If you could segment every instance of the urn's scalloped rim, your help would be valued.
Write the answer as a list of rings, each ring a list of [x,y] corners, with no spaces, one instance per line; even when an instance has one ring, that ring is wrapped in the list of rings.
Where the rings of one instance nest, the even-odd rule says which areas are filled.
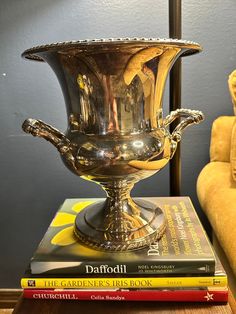
[[[140,38],[136,37],[132,38],[125,37],[127,38],[112,38],[104,39],[106,38],[97,39],[93,39],[75,40],[55,43],[36,46],[26,50],[22,53],[22,57],[28,59],[38,61],[45,61],[37,54],[46,51],[62,49],[69,49],[74,48],[77,46],[83,47],[84,46],[88,46],[107,45],[105,44],[112,45],[125,43],[136,44],[147,44],[145,43],[168,45],[172,46],[176,45],[180,47],[184,47],[189,49],[181,55],[184,56],[194,54],[200,52],[203,48],[197,43],[192,41],[168,38],[143,38],[145,37]]]

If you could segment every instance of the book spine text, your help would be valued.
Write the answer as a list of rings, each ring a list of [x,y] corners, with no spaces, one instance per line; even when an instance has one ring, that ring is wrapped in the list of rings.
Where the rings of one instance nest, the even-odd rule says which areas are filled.
[[[93,289],[97,288],[101,289],[106,288],[148,288],[171,287],[200,287],[204,286],[225,287],[227,284],[227,276],[209,276],[203,277],[198,276],[194,277],[154,277],[116,278],[21,278],[21,288],[46,288],[50,289],[63,288],[80,288]]]
[[[203,290],[136,290],[132,291],[124,290],[118,291],[80,290],[54,290],[46,289],[42,290],[36,289],[24,289],[23,294],[25,298],[40,299],[52,299],[75,300],[81,300],[104,301],[168,301],[191,302],[227,302],[228,298],[228,289],[218,290],[211,290],[213,291],[207,289]]]

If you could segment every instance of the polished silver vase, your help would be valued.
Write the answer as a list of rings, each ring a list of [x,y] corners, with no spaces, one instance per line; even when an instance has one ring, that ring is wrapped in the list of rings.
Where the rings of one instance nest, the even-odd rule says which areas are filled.
[[[73,173],[86,179],[98,183],[106,192],[107,196],[106,200],[89,206],[77,215],[74,230],[76,237],[86,245],[99,250],[112,251],[123,251],[139,249],[160,238],[166,227],[165,216],[162,210],[153,203],[142,200],[133,200],[130,196],[130,191],[135,183],[154,174],[165,166],[173,155],[180,140],[183,129],[193,123],[198,123],[204,118],[200,111],[181,109],[172,112],[164,119],[162,112],[162,100],[167,76],[172,66],[178,57],[195,53],[202,49],[199,45],[192,42],[168,39],[123,38],[125,39],[111,39],[87,40],[68,42],[35,47],[24,52],[23,57],[34,60],[47,62],[56,74],[64,94],[68,118],[68,128],[64,134],[51,126],[39,120],[27,119],[23,124],[24,131],[33,135],[42,137],[51,142],[58,150],[64,163]],[[183,118],[171,135],[168,129],[169,124],[177,118]]]

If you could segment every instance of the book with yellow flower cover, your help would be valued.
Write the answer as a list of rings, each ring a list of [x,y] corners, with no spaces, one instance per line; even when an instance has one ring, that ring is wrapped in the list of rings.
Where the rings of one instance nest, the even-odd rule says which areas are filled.
[[[73,233],[73,226],[76,214],[88,205],[102,199],[67,199],[63,204],[55,216],[31,260],[30,265],[30,273],[33,275],[39,274],[42,278],[44,273],[47,276],[53,277],[53,275],[70,276],[87,276],[118,275],[131,276],[135,275],[146,276],[163,275],[167,276],[190,275],[213,275],[215,270],[215,257],[210,243],[192,204],[188,197],[160,197],[158,198],[148,198],[162,208],[165,212],[167,220],[167,228],[162,238],[148,247],[143,249],[124,253],[112,252],[103,252],[89,248],[78,242]]]

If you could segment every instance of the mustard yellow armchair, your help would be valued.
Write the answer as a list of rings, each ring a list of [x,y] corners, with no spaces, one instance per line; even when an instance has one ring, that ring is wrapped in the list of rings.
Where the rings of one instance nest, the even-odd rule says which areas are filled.
[[[236,283],[236,196],[236,116],[221,116],[213,122],[211,134],[210,153],[210,161],[202,170],[199,175],[197,182],[197,193],[200,204],[208,219],[212,227],[213,233],[213,245],[217,245],[217,251],[221,249],[225,262],[225,266],[230,274],[230,281]],[[236,70],[230,74],[228,82],[235,113],[236,115]],[[235,284],[232,290],[236,288]]]

